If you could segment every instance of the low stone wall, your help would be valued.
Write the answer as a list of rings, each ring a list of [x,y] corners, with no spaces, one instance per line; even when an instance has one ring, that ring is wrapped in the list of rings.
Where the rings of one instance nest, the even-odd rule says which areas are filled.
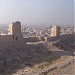
[[[29,38],[24,38],[24,42],[26,43],[29,42],[37,42],[41,40],[37,37],[27,37]]]

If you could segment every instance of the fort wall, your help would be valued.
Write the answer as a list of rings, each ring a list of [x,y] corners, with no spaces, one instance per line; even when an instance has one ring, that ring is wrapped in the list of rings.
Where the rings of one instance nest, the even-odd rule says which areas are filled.
[[[12,42],[13,40],[13,36],[11,35],[1,35],[0,38],[0,43]]]

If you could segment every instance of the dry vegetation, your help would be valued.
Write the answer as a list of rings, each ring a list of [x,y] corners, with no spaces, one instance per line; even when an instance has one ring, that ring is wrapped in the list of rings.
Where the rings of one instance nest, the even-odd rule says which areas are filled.
[[[63,37],[60,37],[58,42],[53,44],[54,45],[59,48],[67,51],[74,52],[74,46],[75,48],[74,41],[74,37],[75,37],[72,33],[72,35],[68,35],[65,37],[61,36]]]
[[[22,69],[28,66],[31,67],[32,67],[36,64],[38,64],[46,61],[47,62],[51,60],[50,57],[50,55],[52,52],[48,50],[48,49],[45,44],[38,44],[36,45],[25,45],[24,49],[18,49],[14,47],[14,48],[7,49],[2,51],[2,55],[0,55],[0,73],[3,74],[8,74],[6,75],[10,74],[8,75],[15,73],[17,70]]]
[[[69,56],[69,54],[63,51],[56,51],[56,49],[58,49],[53,47],[56,46],[61,49],[72,51],[74,47],[73,48],[74,42],[73,44],[74,40],[73,37],[68,37],[70,38],[60,39],[60,41],[52,45],[55,45],[53,46],[52,46],[46,43],[42,44],[43,43],[35,44],[24,45],[22,49],[21,48],[13,47],[7,49],[1,50],[0,51],[1,51],[0,54],[0,71],[1,75],[11,75],[15,73],[19,70],[23,71],[22,74],[25,70],[26,72],[25,68],[31,71],[31,69],[35,70],[37,70],[35,71],[40,70],[47,67],[53,63],[60,62],[58,61],[63,61],[63,59],[58,59],[62,57],[65,59],[68,54]],[[53,49],[54,49],[54,51],[50,50]],[[39,66],[37,65],[38,63],[39,65]],[[19,75],[21,75],[20,73]]]

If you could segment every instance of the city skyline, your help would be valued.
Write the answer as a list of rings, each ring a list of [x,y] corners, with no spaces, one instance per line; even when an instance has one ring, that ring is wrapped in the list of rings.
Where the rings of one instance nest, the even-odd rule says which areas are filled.
[[[47,24],[68,24],[73,25],[74,23],[74,11],[75,13],[74,9],[75,5],[74,7],[74,0],[60,0],[62,1],[58,0],[31,0],[33,1],[29,0],[10,0],[4,1],[6,0],[0,0],[0,12],[1,10],[0,15],[0,24],[9,24],[7,23],[12,22],[18,20],[22,22],[24,24],[30,24],[28,25],[32,24],[30,25],[35,24],[37,25],[40,24],[38,25],[42,24],[46,25]]]

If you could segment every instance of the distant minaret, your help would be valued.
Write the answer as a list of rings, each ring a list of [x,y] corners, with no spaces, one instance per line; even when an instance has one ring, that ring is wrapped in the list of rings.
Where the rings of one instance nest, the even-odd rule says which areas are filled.
[[[14,22],[9,25],[8,34],[9,35],[13,35],[13,39],[17,41],[20,41],[22,39],[21,28],[21,23],[19,21],[15,21],[17,22]]]
[[[55,25],[51,27],[51,37],[59,37],[60,35],[60,27]]]

